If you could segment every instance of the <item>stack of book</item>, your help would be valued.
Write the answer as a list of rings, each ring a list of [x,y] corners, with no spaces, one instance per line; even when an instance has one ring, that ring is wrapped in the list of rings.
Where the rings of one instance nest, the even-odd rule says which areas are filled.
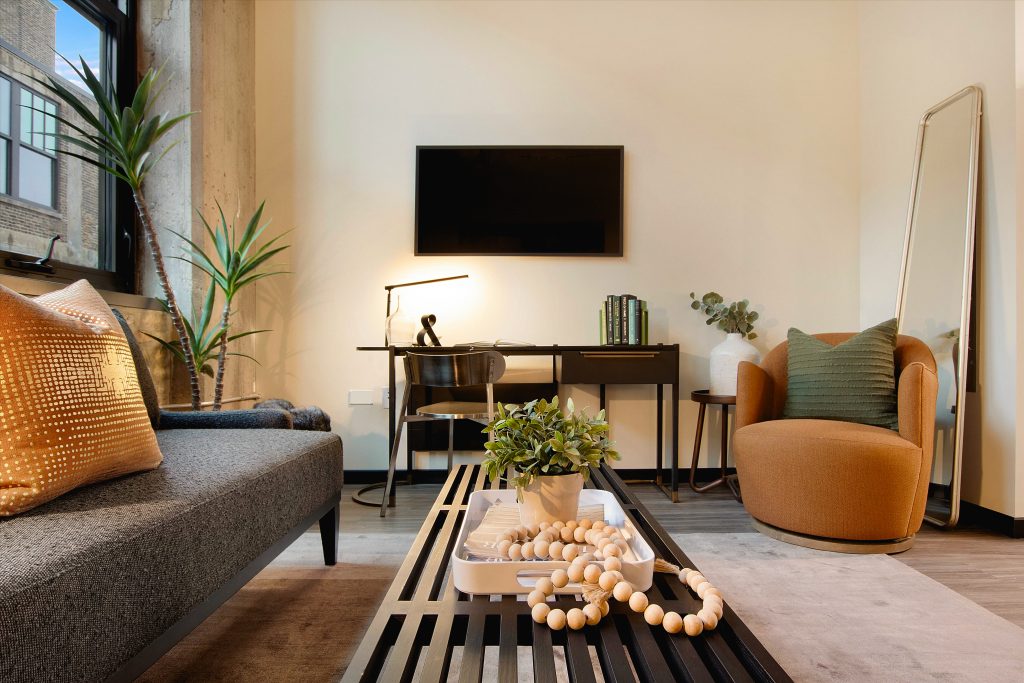
[[[599,315],[600,319],[600,344],[605,345],[639,345],[648,344],[648,315],[647,302],[629,294],[608,295]]]

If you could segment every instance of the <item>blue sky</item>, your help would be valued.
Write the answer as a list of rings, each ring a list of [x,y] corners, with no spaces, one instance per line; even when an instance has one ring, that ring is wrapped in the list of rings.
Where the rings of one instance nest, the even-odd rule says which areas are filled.
[[[78,66],[79,56],[83,57],[92,69],[99,70],[100,40],[100,29],[61,0],[50,0],[57,7],[56,18],[56,50]],[[60,57],[55,55],[55,71],[75,84],[85,88],[74,72]]]

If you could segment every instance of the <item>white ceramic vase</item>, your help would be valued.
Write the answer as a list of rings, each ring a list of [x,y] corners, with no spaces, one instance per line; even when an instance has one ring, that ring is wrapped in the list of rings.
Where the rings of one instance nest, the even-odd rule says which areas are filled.
[[[711,350],[710,359],[710,393],[716,395],[735,396],[737,386],[737,369],[740,362],[747,361],[757,363],[760,358],[759,353],[755,347],[744,339],[740,333],[728,333],[725,340]]]
[[[535,476],[529,485],[520,490],[521,501],[520,506],[521,523],[525,526],[531,526],[544,522],[567,521],[576,519],[581,491],[583,487],[583,475],[578,473],[547,476]]]

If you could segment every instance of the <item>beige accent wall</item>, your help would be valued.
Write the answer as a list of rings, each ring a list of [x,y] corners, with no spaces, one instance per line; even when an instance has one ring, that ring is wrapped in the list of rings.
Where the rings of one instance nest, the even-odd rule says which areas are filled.
[[[853,330],[859,325],[859,42],[856,4],[827,2],[549,3],[487,2],[267,2],[256,3],[257,196],[267,196],[280,227],[292,227],[291,279],[262,288],[261,322],[280,331],[261,348],[263,391],[325,408],[346,440],[346,468],[382,468],[386,461],[386,412],[379,406],[347,406],[348,389],[378,389],[388,383],[384,356],[354,351],[355,346],[381,343],[385,284],[466,272],[472,279],[402,292],[405,316],[435,312],[442,341],[450,343],[497,338],[556,344],[597,344],[599,306],[607,293],[632,292],[652,304],[651,340],[682,344],[681,460],[689,459],[696,413],[688,391],[708,386],[708,351],[723,338],[689,308],[688,292],[714,289],[731,298],[749,298],[762,315],[758,345],[763,352],[783,339],[790,324],[811,332]],[[413,257],[414,148],[421,144],[500,144],[622,144],[626,150],[626,253],[624,258]],[[612,387],[609,393],[614,432],[627,467],[653,466],[654,388]],[[709,424],[705,464],[717,463],[717,416]],[[597,406],[597,387],[573,388],[578,405]]]
[[[868,325],[892,315],[895,304],[918,122],[926,109],[970,83],[983,88],[979,205],[977,219],[978,393],[970,395],[967,404],[964,460],[963,499],[1006,514],[1024,516],[1024,452],[1018,446],[1022,438],[1020,378],[1021,265],[1019,238],[1016,146],[1018,135],[1015,83],[1014,3],[973,0],[961,2],[866,2],[860,4],[860,250],[861,324]]]

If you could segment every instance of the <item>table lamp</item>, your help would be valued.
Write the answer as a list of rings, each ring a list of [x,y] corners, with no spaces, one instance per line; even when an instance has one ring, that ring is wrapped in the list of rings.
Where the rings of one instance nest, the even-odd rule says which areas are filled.
[[[386,314],[385,347],[390,344],[390,338],[389,329],[392,313],[390,308],[391,304],[391,292],[395,289],[447,281],[459,279],[468,278],[468,274],[459,275],[397,284],[385,285],[385,289],[387,293]]]

